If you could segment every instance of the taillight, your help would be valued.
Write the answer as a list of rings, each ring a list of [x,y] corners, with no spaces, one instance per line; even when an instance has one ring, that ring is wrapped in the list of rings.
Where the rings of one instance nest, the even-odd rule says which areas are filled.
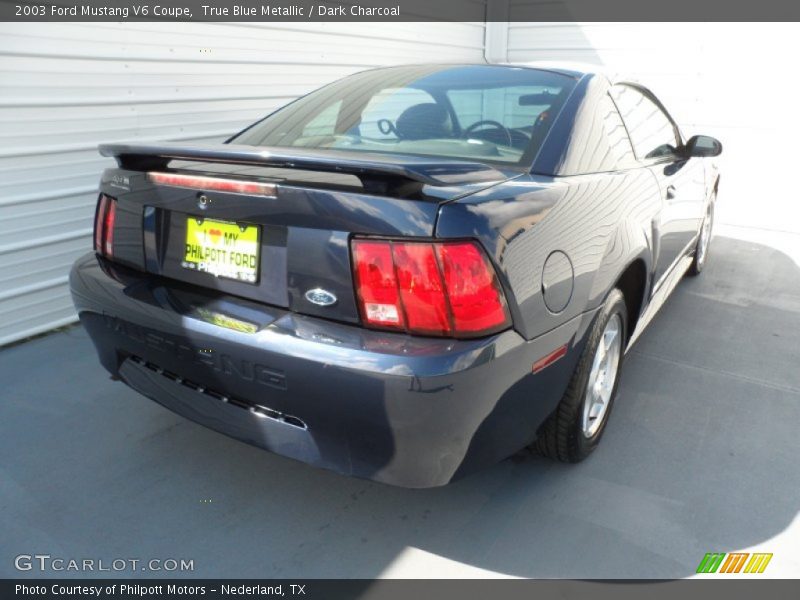
[[[392,243],[392,249],[401,301],[406,317],[407,331],[422,334],[447,335],[452,332],[451,316],[447,305],[446,294],[433,244]]]
[[[475,333],[494,329],[501,325],[508,325],[509,316],[502,292],[497,283],[495,274],[482,252],[474,243],[460,243],[458,244],[444,244],[438,247],[445,283],[457,331],[464,333]]]
[[[95,217],[94,232],[94,250],[100,254],[109,258],[113,258],[113,251],[114,229],[116,210],[116,200],[102,193],[99,198]]]
[[[353,248],[357,285],[363,318],[368,324],[401,329],[405,326],[390,244],[382,242],[353,241]]]
[[[369,327],[402,331],[413,334],[460,337],[476,337],[496,332],[510,326],[510,318],[504,296],[491,265],[479,246],[473,242],[409,242],[382,240],[353,239],[352,246],[356,290],[363,323]]]
[[[98,200],[95,217],[94,230],[94,247],[95,251],[102,254],[103,250],[103,227],[106,208],[109,198],[103,194],[101,194]]]

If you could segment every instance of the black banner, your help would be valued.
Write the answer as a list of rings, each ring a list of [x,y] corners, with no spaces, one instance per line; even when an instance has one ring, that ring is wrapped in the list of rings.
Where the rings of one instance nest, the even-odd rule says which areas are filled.
[[[0,21],[241,21],[321,21],[358,21],[369,22],[392,21],[455,21],[464,22],[523,21],[548,22],[591,21],[595,22],[610,21],[635,22],[640,21],[686,22],[705,21],[800,21],[800,3],[787,0],[762,0],[758,2],[735,0],[569,0],[253,0],[0,0]]]
[[[286,598],[308,600],[421,600],[429,598],[439,600],[460,600],[478,598],[502,598],[506,600],[539,600],[585,598],[596,600],[640,600],[644,598],[655,600],[696,600],[721,597],[727,600],[751,600],[755,598],[800,598],[800,580],[719,579],[711,578],[702,580],[662,581],[629,581],[505,580],[184,580],[118,580],[108,579],[86,580],[71,579],[59,580],[0,580],[0,597],[4,600],[31,598],[42,600],[84,600],[92,598],[104,600],[183,600],[187,598],[204,598],[209,600]]]

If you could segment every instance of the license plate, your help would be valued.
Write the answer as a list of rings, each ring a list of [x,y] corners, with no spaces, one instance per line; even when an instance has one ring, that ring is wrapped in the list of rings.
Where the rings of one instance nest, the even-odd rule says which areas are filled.
[[[249,283],[256,283],[258,279],[259,253],[259,226],[195,217],[188,217],[186,223],[185,255],[181,264],[184,268]]]

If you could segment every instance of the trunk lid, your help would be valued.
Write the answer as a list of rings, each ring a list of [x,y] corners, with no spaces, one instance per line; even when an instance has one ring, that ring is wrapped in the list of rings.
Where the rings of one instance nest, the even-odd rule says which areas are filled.
[[[339,152],[255,148],[245,146],[101,145],[101,154],[115,157],[120,168],[105,171],[100,191],[117,199],[114,259],[120,263],[186,283],[237,295],[301,313],[355,323],[359,322],[350,261],[349,240],[352,235],[365,235],[433,238],[440,203],[470,194],[518,174],[471,162]],[[191,219],[207,228],[217,221],[258,227],[257,280],[252,283],[218,276],[185,267],[188,233]],[[262,183],[268,194],[241,193],[205,188],[209,180]],[[198,187],[155,183],[149,173],[180,174],[198,178]],[[322,289],[328,296],[310,293]]]

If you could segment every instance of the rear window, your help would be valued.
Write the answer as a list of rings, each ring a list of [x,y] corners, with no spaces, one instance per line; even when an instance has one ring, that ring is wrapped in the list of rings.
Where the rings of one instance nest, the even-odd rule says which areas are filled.
[[[443,157],[522,166],[530,164],[565,100],[574,87],[576,80],[565,75],[535,69],[494,66],[416,66],[390,68],[359,73],[320,89],[279,110],[232,139],[231,143],[259,146],[312,148]]]

